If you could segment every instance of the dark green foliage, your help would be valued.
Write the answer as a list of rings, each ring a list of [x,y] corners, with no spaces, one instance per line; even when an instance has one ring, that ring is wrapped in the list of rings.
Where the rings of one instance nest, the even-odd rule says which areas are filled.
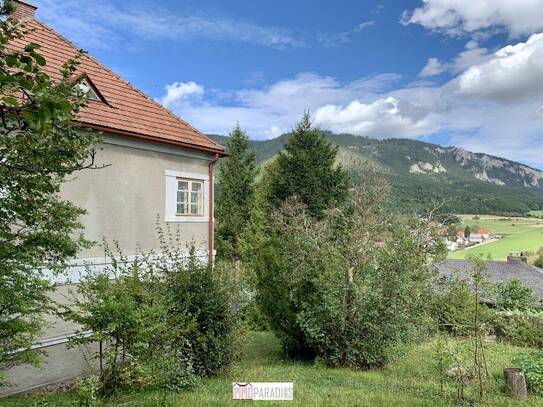
[[[66,308],[65,318],[80,325],[82,332],[91,331],[90,337],[83,334],[74,338],[74,344],[99,342],[101,350],[99,354],[101,395],[109,396],[120,388],[137,384],[140,380],[145,383],[147,379],[143,373],[144,366],[149,367],[159,354],[166,353],[171,345],[169,334],[178,330],[178,325],[166,326],[167,306],[157,277],[147,264],[151,258],[143,258],[131,264],[125,257],[116,258],[107,250],[109,256],[113,258],[112,266],[98,272],[88,269],[77,289],[77,296],[74,295],[74,305]],[[191,372],[192,367],[188,363],[186,370]]]
[[[216,269],[203,265],[192,256],[186,267],[180,269],[179,265],[172,272],[166,273],[165,287],[168,303],[168,326],[180,326],[179,338],[174,338],[174,343],[185,341],[192,357],[194,372],[201,377],[214,375],[233,361],[234,351],[234,338],[236,322],[229,299],[229,287]]]
[[[278,207],[289,198],[295,197],[302,202],[313,216],[321,216],[327,208],[343,203],[347,196],[347,190],[349,183],[348,176],[344,169],[336,165],[336,160],[338,149],[322,134],[318,130],[311,128],[310,115],[306,113],[301,121],[290,135],[283,150],[279,152],[277,159],[277,170],[272,178],[270,188],[270,197],[274,205]]]
[[[299,290],[295,291],[294,281],[288,269],[286,257],[281,250],[286,248],[279,236],[275,234],[261,242],[258,248],[258,255],[253,266],[257,277],[257,295],[258,303],[270,322],[271,327],[279,338],[287,354],[293,357],[314,357],[315,353],[310,349],[296,319],[299,311],[299,302],[304,293]]]
[[[471,235],[471,227],[468,225],[466,225],[464,229],[464,236],[465,238],[469,238]]]
[[[535,395],[543,396],[543,350],[538,352],[528,353],[514,360],[515,365],[523,369],[528,387],[529,392]]]
[[[430,304],[430,310],[433,320],[437,323],[440,330],[456,335],[467,336],[473,332],[473,321],[474,317],[476,300],[473,288],[467,281],[454,277],[438,277],[433,285],[435,289]],[[478,305],[479,319],[485,327],[489,328],[493,323],[494,316],[492,310],[482,303]]]
[[[513,279],[506,282],[498,283],[496,287],[496,307],[501,310],[513,310],[526,311],[538,308],[537,298],[535,297],[531,288],[527,287],[518,279]]]
[[[254,185],[258,170],[256,163],[255,151],[248,148],[249,142],[246,133],[242,131],[238,124],[230,135],[226,145],[228,151],[231,155],[220,162],[217,207],[217,229],[216,233],[217,257],[234,261],[240,258],[239,241],[245,227],[250,218],[254,197]]]
[[[494,330],[497,337],[506,342],[518,346],[526,346],[539,349],[543,348],[543,315],[538,313],[508,311],[506,312],[498,312],[495,317]]]
[[[363,368],[382,365],[386,362],[390,351],[396,345],[416,337],[416,333],[422,331],[428,320],[426,309],[430,292],[430,274],[426,266],[427,257],[435,255],[442,250],[426,233],[427,229],[397,225],[386,235],[384,247],[374,248],[389,226],[387,217],[378,217],[378,210],[372,205],[378,205],[367,192],[355,198],[349,208],[330,212],[317,221],[303,206],[289,201],[273,219],[273,231],[269,237],[261,240],[254,266],[257,277],[257,290],[259,303],[269,318],[272,328],[280,338],[285,350],[290,356],[311,358],[317,357],[329,366],[345,366]]]
[[[42,316],[52,308],[46,293],[51,286],[40,269],[60,270],[65,260],[76,255],[79,249],[88,245],[78,231],[81,226],[78,220],[83,210],[59,198],[58,193],[65,177],[80,169],[92,167],[94,154],[90,149],[97,140],[95,135],[80,130],[71,123],[85,101],[74,94],[72,81],[78,55],[63,68],[59,82],[54,82],[41,68],[47,63],[39,51],[39,44],[29,44],[17,51],[6,46],[14,40],[23,38],[24,27],[14,20],[5,18],[11,8],[10,2],[2,2],[0,13],[0,197],[0,305],[0,369],[22,362],[37,362],[37,353],[28,349],[42,328]]]

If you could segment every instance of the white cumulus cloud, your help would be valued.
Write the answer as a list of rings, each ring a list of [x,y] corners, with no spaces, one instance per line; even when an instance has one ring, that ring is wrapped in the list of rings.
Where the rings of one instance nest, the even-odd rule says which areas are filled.
[[[420,77],[426,77],[438,75],[444,72],[447,68],[445,65],[436,58],[429,58],[426,65],[421,71],[419,74]]]
[[[446,71],[457,74],[475,65],[483,63],[492,58],[492,54],[489,54],[488,49],[480,47],[477,42],[472,40],[465,45],[465,50],[459,53],[455,58],[450,61],[446,62],[441,61],[436,58],[429,58],[426,65],[418,75],[423,78],[438,75]]]
[[[539,98],[543,90],[543,33],[532,35],[527,41],[504,47],[495,52],[490,59],[482,63],[471,66],[454,81],[455,86],[460,94],[465,96],[483,98],[500,101],[514,101],[534,97]]]
[[[338,79],[309,72],[297,74],[294,78],[278,81],[268,86],[227,91],[212,89],[204,90],[202,86],[191,82],[168,85],[161,101],[180,116],[202,130],[210,133],[227,134],[236,122],[246,129],[252,138],[271,138],[290,131],[306,110],[314,113],[319,108],[328,104],[347,104],[354,100],[372,100],[379,94],[387,91],[400,79],[399,75],[391,74],[383,74],[368,78],[363,78],[343,84]]]
[[[429,120],[427,112],[419,106],[390,97],[378,99],[371,103],[362,103],[356,100],[346,106],[334,105],[326,105],[316,110],[314,114],[314,121],[317,126],[338,133],[348,133],[361,136],[366,136],[378,138],[395,137],[413,137],[431,134],[438,130],[437,126]]]
[[[419,24],[428,29],[440,31],[452,35],[472,34],[476,32],[499,28],[507,31],[512,37],[530,34],[543,29],[543,1],[539,0],[423,0],[423,6],[418,8],[411,12],[405,12],[402,20],[403,24]]]
[[[182,82],[175,82],[171,84],[165,86],[165,94],[160,101],[163,105],[168,106],[172,105],[174,102],[178,102],[182,100],[185,100],[189,97],[202,96],[204,92],[204,87],[192,81],[184,83]]]

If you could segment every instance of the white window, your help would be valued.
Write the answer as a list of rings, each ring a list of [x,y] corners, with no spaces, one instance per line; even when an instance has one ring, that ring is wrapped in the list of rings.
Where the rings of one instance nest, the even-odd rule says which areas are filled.
[[[208,175],[167,170],[165,173],[165,222],[208,222],[209,206],[209,179]]]
[[[203,184],[204,184],[203,180],[197,180],[181,178],[177,178],[177,216],[203,216]]]
[[[78,95],[80,95],[92,100],[98,101],[102,101],[93,87],[89,82],[87,79],[82,79],[80,82],[75,85],[75,89]]]

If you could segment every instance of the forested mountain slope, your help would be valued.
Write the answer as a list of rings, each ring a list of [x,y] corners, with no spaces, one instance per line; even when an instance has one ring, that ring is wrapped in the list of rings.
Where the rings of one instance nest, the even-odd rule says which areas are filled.
[[[446,202],[441,210],[452,213],[495,214],[515,215],[526,214],[529,210],[543,209],[543,171],[509,160],[480,153],[474,153],[455,147],[445,147],[413,140],[401,139],[391,139],[379,140],[344,134],[325,133],[330,140],[339,146],[340,150],[339,158],[342,164],[348,167],[361,160],[369,161],[377,165],[390,180],[393,193],[391,204],[393,208],[402,212],[421,211],[438,203]],[[274,157],[282,147],[289,135],[285,134],[275,139],[260,141],[251,141],[251,146],[256,149],[258,161],[264,163]],[[228,138],[223,136],[209,135],[216,141],[224,145]]]

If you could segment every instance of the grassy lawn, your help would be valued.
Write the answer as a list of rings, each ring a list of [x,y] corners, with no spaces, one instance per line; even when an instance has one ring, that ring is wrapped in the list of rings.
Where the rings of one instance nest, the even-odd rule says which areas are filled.
[[[328,369],[314,364],[287,360],[282,357],[279,343],[273,334],[251,332],[245,336],[239,363],[221,377],[204,380],[195,390],[179,394],[157,390],[147,390],[122,394],[102,404],[114,406],[189,406],[246,405],[252,402],[231,400],[231,386],[233,381],[294,381],[294,405],[307,406],[435,406],[454,405],[455,386],[453,381],[446,381],[441,394],[437,370],[436,345],[432,342],[408,348],[401,356],[397,356],[387,368],[369,371],[357,371],[346,369]],[[503,396],[502,369],[511,365],[511,360],[524,349],[490,342],[485,350],[491,376],[486,383],[487,391],[485,406],[543,406],[543,398],[531,397],[528,402],[518,403]],[[11,406],[70,406],[76,403],[72,393],[54,395],[35,395],[31,397],[17,397],[0,401],[0,405]],[[470,342],[459,340],[458,345],[466,360],[471,360],[469,354]],[[475,393],[475,383],[470,383],[465,393],[472,397]],[[256,405],[275,405],[271,402],[261,402]]]
[[[490,253],[493,260],[506,260],[507,256],[510,252],[515,252],[528,251],[537,252],[539,248],[543,246],[543,220],[532,218],[510,218],[494,216],[485,216],[481,215],[479,219],[474,219],[474,215],[460,215],[463,221],[464,225],[475,226],[479,226],[490,229],[493,233],[501,235],[503,238],[495,242],[478,246],[465,250],[460,250],[449,254],[449,258],[456,259],[463,259],[470,255],[482,255],[485,260]]]

